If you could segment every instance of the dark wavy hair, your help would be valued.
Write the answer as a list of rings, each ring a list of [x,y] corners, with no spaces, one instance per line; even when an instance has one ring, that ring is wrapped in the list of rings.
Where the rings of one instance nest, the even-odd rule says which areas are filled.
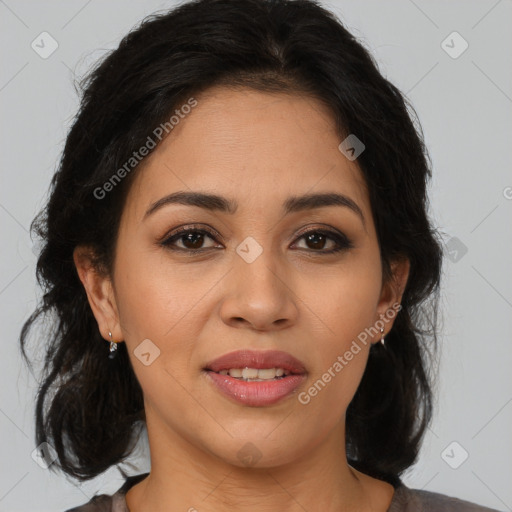
[[[79,84],[82,94],[80,107],[69,132],[57,170],[51,182],[48,201],[30,225],[42,242],[35,275],[44,292],[41,301],[21,329],[20,344],[24,359],[31,365],[26,349],[28,332],[40,317],[51,319],[45,339],[44,359],[36,405],[36,443],[49,442],[59,456],[53,466],[78,480],[87,480],[124,461],[131,454],[145,421],[142,390],[134,374],[125,344],[119,344],[117,359],[108,360],[108,345],[101,336],[73,261],[73,249],[79,245],[93,247],[97,271],[110,276],[115,255],[118,227],[126,196],[137,167],[101,201],[94,195],[132,155],[184,100],[215,85],[306,95],[324,103],[331,112],[341,139],[354,133],[367,147],[357,160],[367,186],[381,254],[384,280],[391,279],[391,262],[407,257],[411,268],[399,311],[384,347],[373,345],[366,369],[346,416],[346,447],[349,464],[366,474],[396,484],[401,474],[416,461],[423,436],[432,416],[437,346],[437,321],[443,244],[428,218],[427,184],[431,174],[431,164],[416,113],[403,94],[382,75],[371,55],[334,15],[312,0],[195,0],[147,17],[121,40],[118,48],[109,52]]]

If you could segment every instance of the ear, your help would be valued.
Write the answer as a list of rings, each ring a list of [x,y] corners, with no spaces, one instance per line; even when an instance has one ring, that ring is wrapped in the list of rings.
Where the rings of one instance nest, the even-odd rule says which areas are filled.
[[[381,336],[385,336],[392,328],[395,319],[398,312],[409,275],[410,267],[410,262],[406,257],[394,261],[390,264],[392,276],[382,287],[381,294],[377,308],[377,312],[378,316],[375,321],[382,320],[384,324],[384,332]],[[381,334],[379,331],[378,336],[373,340],[376,342],[380,341]]]
[[[114,292],[110,278],[96,268],[93,263],[93,257],[94,253],[91,248],[83,246],[77,246],[73,252],[73,259],[80,279],[85,289],[90,306],[98,324],[99,329],[104,339],[110,341],[109,334],[109,330],[112,334],[112,339],[117,342],[123,340],[123,336],[119,322],[119,316],[115,298]]]

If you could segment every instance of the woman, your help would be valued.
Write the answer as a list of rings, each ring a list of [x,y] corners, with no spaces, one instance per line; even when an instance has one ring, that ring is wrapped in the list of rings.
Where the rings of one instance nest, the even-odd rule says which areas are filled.
[[[435,326],[442,257],[441,243],[427,216],[428,155],[399,91],[381,75],[369,54],[331,14],[311,1],[198,0],[145,20],[93,71],[85,83],[81,109],[68,136],[49,202],[33,226],[45,242],[38,263],[38,276],[47,289],[43,303],[23,327],[21,344],[38,317],[54,311],[59,318],[47,348],[47,365],[36,408],[37,443],[49,443],[57,453],[56,467],[79,480],[91,479],[124,460],[131,453],[142,426],[147,428],[151,457],[151,472],[130,478],[114,496],[101,495],[72,511],[154,512],[174,510],[205,511],[244,510],[484,511],[490,509],[440,494],[406,488],[399,476],[415,462],[432,413],[431,372],[436,335]]]

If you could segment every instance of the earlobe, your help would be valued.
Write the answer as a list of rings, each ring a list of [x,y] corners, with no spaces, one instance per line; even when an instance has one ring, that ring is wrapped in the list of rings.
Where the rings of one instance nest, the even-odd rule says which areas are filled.
[[[122,335],[119,323],[119,317],[117,307],[110,277],[99,272],[93,263],[93,254],[90,248],[80,247],[76,247],[73,253],[73,258],[79,278],[83,285],[92,311],[95,317],[102,336],[105,340],[110,341],[109,331],[114,339],[118,341],[122,341]]]

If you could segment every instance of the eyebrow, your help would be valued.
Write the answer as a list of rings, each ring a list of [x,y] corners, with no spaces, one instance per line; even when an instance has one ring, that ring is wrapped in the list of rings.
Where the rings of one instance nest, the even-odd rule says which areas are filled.
[[[175,204],[179,204],[199,207],[208,210],[231,214],[236,213],[238,206],[236,201],[214,194],[198,192],[178,191],[163,197],[152,203],[144,215],[145,219],[166,205]],[[365,220],[362,210],[355,201],[345,195],[336,193],[318,193],[299,196],[291,196],[284,202],[283,206],[284,214],[288,214],[303,211],[324,207],[335,206],[345,207],[351,210],[359,216],[364,226]]]

